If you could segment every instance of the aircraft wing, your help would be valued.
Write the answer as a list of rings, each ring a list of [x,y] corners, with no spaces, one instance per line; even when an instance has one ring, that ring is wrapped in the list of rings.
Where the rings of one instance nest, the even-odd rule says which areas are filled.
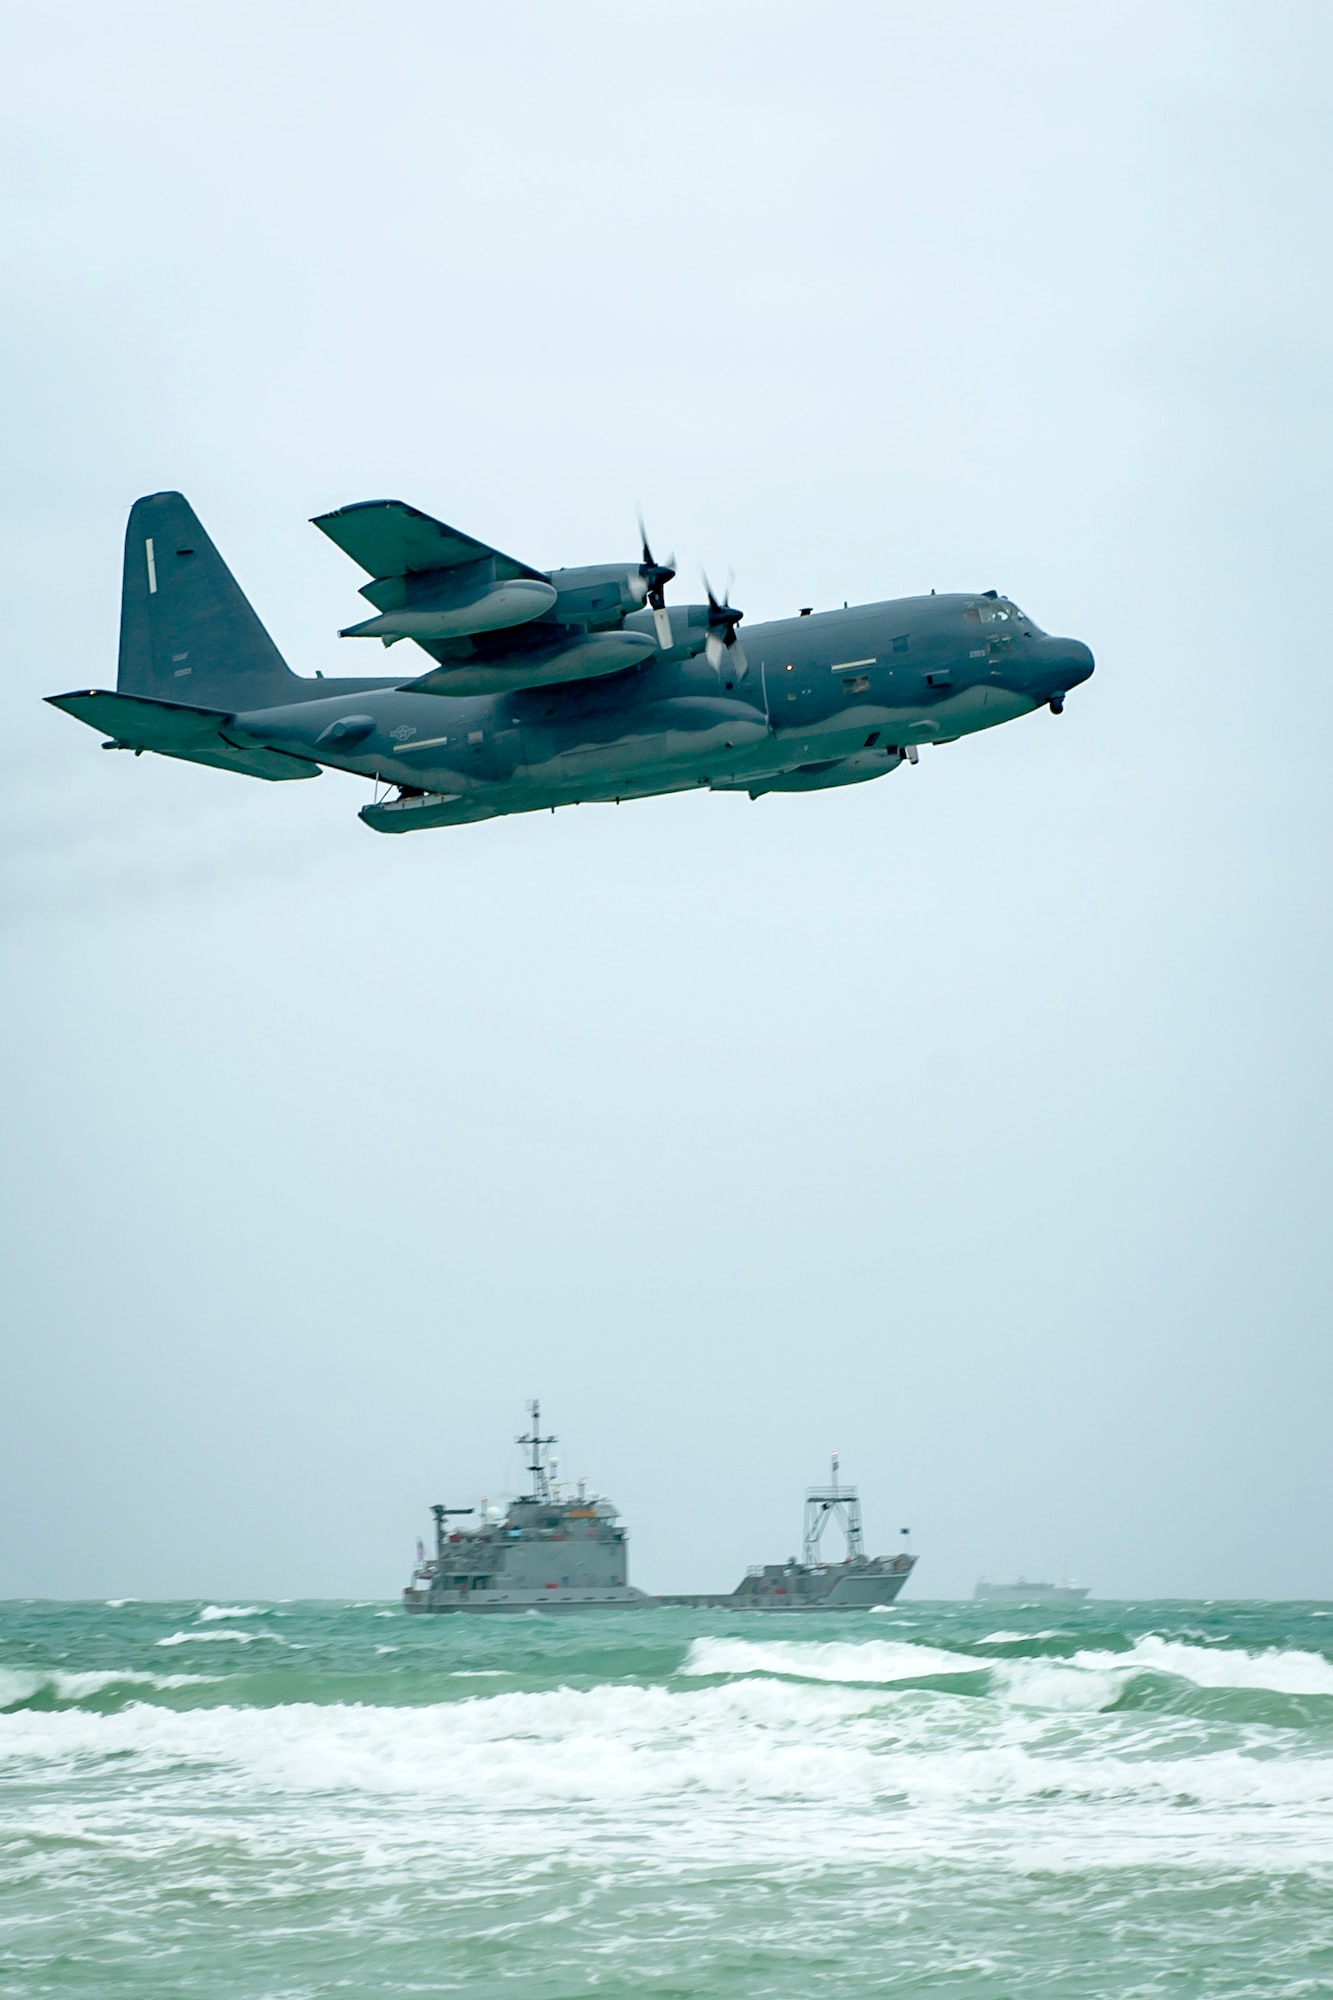
[[[143,750],[275,781],[320,776],[320,766],[306,758],[231,739],[223,732],[235,721],[231,713],[189,707],[152,698],[100,690],[81,691],[46,698],[48,702],[103,733],[111,740],[105,747]]]
[[[410,638],[437,663],[425,676],[405,676],[403,685],[414,691],[463,696],[508,691],[618,673],[641,662],[655,650],[656,638],[637,631],[590,630],[590,604],[581,602],[568,620],[558,617],[559,588],[540,571],[396,499],[356,503],[315,518],[312,522],[372,576],[360,591],[380,615],[343,629],[342,637],[379,638],[386,647]],[[619,626],[623,610],[636,600],[622,592],[622,577],[612,567],[590,573],[582,597],[601,586],[611,601],[603,622]]]
[[[488,558],[494,560],[496,581],[530,579],[545,583],[543,573],[398,500],[373,500],[349,505],[313,519],[314,524],[375,579],[452,569]]]

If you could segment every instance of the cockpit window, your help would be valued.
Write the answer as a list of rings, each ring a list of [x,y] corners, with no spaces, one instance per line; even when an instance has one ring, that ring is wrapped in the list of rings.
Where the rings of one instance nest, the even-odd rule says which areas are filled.
[[[1038,629],[1022,610],[1010,601],[997,598],[985,598],[967,606],[965,616],[982,624],[1003,629],[1026,628],[1033,631]]]

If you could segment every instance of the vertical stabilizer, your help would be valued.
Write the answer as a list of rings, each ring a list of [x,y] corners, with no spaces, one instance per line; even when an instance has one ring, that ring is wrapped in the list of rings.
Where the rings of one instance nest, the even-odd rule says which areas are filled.
[[[130,512],[125,545],[117,690],[187,705],[243,711],[290,701],[298,677],[293,675],[184,496],[173,491],[140,498]]]

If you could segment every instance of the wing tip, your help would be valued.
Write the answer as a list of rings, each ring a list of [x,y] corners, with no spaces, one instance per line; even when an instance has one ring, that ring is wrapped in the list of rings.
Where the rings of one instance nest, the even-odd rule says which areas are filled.
[[[400,500],[386,497],[350,503],[309,518],[311,524],[323,528],[325,523],[336,521],[347,516],[375,509],[396,509],[423,519],[431,519],[419,510]]]

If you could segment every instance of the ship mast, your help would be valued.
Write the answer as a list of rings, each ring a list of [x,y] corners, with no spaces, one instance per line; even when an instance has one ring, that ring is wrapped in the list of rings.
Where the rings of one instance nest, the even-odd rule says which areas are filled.
[[[863,1557],[862,1529],[858,1489],[854,1486],[841,1486],[839,1482],[839,1458],[836,1452],[832,1454],[830,1483],[827,1487],[806,1489],[803,1561],[807,1567],[817,1567],[822,1560],[820,1547],[823,1531],[830,1515],[835,1515],[846,1539],[846,1560],[855,1561]]]
[[[537,1398],[530,1401],[531,1432],[517,1438],[515,1442],[532,1447],[532,1457],[527,1467],[532,1477],[531,1501],[538,1504],[551,1504],[552,1498],[550,1480],[543,1453],[546,1446],[558,1441],[555,1435],[544,1436],[540,1435],[540,1407]]]

